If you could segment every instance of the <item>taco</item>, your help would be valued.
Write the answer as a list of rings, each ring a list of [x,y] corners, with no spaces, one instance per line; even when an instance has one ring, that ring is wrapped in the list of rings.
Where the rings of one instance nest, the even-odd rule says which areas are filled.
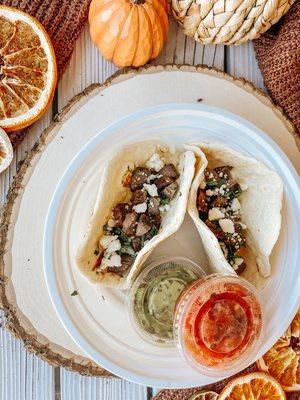
[[[269,276],[271,272],[269,257],[279,235],[281,224],[281,214],[283,191],[283,185],[279,176],[262,162],[231,149],[221,144],[214,143],[204,144],[197,145],[187,145],[186,149],[194,151],[196,158],[196,172],[191,188],[188,206],[188,211],[194,222],[200,235],[212,268],[216,272],[237,273],[258,287],[262,287],[265,283],[265,278]]]
[[[162,241],[177,231],[183,222],[186,210],[190,186],[194,175],[195,157],[193,151],[180,151],[162,142],[147,141],[128,145],[120,149],[108,163],[104,171],[92,217],[83,241],[77,253],[76,262],[81,272],[93,283],[100,283],[107,286],[117,286],[121,288],[126,288],[152,250]]]

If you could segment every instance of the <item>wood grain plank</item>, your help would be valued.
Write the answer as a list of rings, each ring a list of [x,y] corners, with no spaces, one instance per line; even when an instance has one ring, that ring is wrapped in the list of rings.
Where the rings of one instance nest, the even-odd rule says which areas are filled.
[[[194,39],[186,36],[185,39],[185,48],[184,63],[186,64],[193,65],[197,62],[195,59],[196,47],[201,46],[197,43],[196,43]]]
[[[175,44],[174,52],[173,61],[176,64],[185,64],[186,47],[187,43],[187,38],[184,34],[183,36],[181,28],[177,23],[176,32],[176,36],[174,36]]]
[[[181,27],[174,21],[170,21],[169,35],[167,43],[159,56],[154,62],[155,65],[173,63],[179,64],[200,65],[204,65],[213,66],[222,70],[224,66],[224,46],[218,45],[212,45],[204,46],[197,42],[193,39],[184,35]]]
[[[84,377],[61,369],[61,400],[137,400],[147,400],[147,387],[139,385],[120,379],[100,378]]]
[[[175,55],[176,47],[178,32],[179,32],[178,25],[174,21],[170,21],[168,40],[164,47],[164,48],[160,54],[154,62],[155,65],[162,64],[171,64],[175,63]]]
[[[0,396],[1,400],[54,400],[54,389],[53,368],[34,355],[30,354],[25,350],[21,341],[13,338],[4,328],[4,316],[2,310],[0,314]]]
[[[262,75],[259,69],[252,43],[249,42],[239,46],[230,46],[226,48],[227,72],[237,77],[242,77],[250,81],[257,87],[265,91],[266,91],[264,84]]]
[[[39,121],[34,124],[30,131],[24,139],[18,146],[15,150],[13,159],[11,165],[4,172],[0,174],[0,207],[4,204],[8,190],[16,172],[20,165],[27,155],[39,137],[40,135],[49,124],[51,120],[52,115],[52,111],[50,108],[46,113]]]
[[[117,67],[111,63],[104,60],[100,53],[91,41],[89,33],[88,25],[86,25],[76,44],[69,66],[58,85],[58,110],[60,110],[68,103],[71,98],[82,91],[91,84],[105,81],[110,76],[117,70]]]
[[[16,340],[5,330],[4,325],[5,324],[3,312],[1,312],[0,317],[0,396],[1,400],[50,400],[54,399],[54,389],[53,368],[45,363],[37,357],[27,352],[20,340]],[[9,168],[0,175],[0,205],[4,204],[9,187],[17,170],[37,139],[50,122],[52,114],[50,109],[41,120],[35,124],[23,141],[19,145],[15,151],[13,160]]]

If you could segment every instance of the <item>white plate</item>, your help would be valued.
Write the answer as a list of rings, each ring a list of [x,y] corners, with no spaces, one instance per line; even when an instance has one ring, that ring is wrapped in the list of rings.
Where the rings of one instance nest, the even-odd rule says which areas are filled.
[[[74,260],[75,254],[88,223],[96,196],[103,166],[107,158],[112,156],[117,147],[126,143],[152,138],[156,138],[178,146],[184,142],[217,141],[257,158],[278,172],[284,182],[285,191],[281,234],[271,257],[272,275],[262,294],[266,305],[267,322],[265,342],[258,356],[271,347],[289,324],[299,304],[300,275],[298,271],[300,226],[300,195],[298,175],[282,151],[270,138],[249,122],[227,111],[203,105],[181,104],[168,104],[139,111],[114,123],[92,138],[74,159],[59,183],[49,208],[44,235],[44,268],[49,293],[60,320],[79,347],[92,359],[113,373],[125,378],[145,385],[168,388],[179,388],[205,385],[216,380],[199,375],[184,363],[173,348],[161,348],[150,345],[138,337],[128,323],[124,305],[124,294],[119,291],[91,285],[77,270]],[[156,249],[151,257],[166,253],[187,256],[207,268],[207,263],[201,247],[200,238],[190,220],[186,218],[184,225],[179,232]],[[69,295],[76,289],[80,295],[76,296]]]

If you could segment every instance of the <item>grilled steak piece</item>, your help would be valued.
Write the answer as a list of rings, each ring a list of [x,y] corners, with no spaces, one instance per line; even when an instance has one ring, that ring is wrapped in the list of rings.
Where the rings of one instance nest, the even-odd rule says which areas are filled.
[[[209,210],[206,201],[206,195],[205,190],[201,189],[199,189],[197,199],[197,206],[200,216],[201,220],[202,219],[206,218],[207,215]]]
[[[115,273],[121,276],[122,278],[125,274],[126,270],[126,268],[120,267],[109,267],[107,268],[107,272]]]
[[[219,181],[220,179],[219,175],[218,174],[215,170],[206,169],[204,173],[205,179],[206,182],[215,181]]]
[[[234,229],[236,233],[239,233],[243,232],[243,229],[241,224],[239,223],[234,223]]]
[[[160,204],[160,200],[159,197],[151,197],[149,201],[148,208],[148,214],[151,215],[159,215],[160,213],[159,208]]]
[[[243,263],[239,265],[237,269],[234,271],[239,275],[245,270],[246,266],[247,266],[245,262],[243,262]]]
[[[228,204],[228,199],[224,197],[220,196],[217,196],[212,202],[212,207],[226,207]]]
[[[179,178],[179,174],[177,170],[174,165],[174,164],[171,163],[166,165],[160,170],[159,170],[158,174],[175,180]]]
[[[119,203],[113,210],[113,218],[115,222],[116,226],[122,228],[126,213],[126,208],[127,204],[123,203]]]
[[[222,179],[223,178],[228,178],[230,171],[234,168],[231,166],[222,166],[214,168],[214,170],[218,175],[220,177],[219,173],[223,173]]]
[[[149,216],[145,214],[141,214],[138,221],[135,234],[138,237],[145,235],[151,228],[152,226]]]
[[[121,267],[108,267],[107,270],[108,272],[112,272],[117,274],[123,277],[128,269],[130,268],[134,261],[134,257],[131,256],[126,254],[122,254],[121,256],[121,260],[122,264]]]
[[[158,228],[160,227],[161,221],[161,215],[159,214],[155,214],[157,215],[150,215],[150,223]]]
[[[241,187],[239,183],[233,183],[235,184],[231,184],[228,189],[229,189],[228,196],[231,198],[238,197],[242,192],[242,191]]]
[[[158,232],[158,228],[154,226],[149,230],[151,231],[148,231],[144,237],[144,240],[147,241],[151,240],[154,236],[156,236]]]
[[[175,196],[178,189],[178,183],[175,181],[169,185],[164,188],[162,192],[162,195],[170,200],[172,200]]]
[[[131,267],[131,266],[134,261],[134,257],[130,255],[126,254],[122,254],[121,256],[121,260],[122,264],[121,268],[125,268],[125,270],[126,270]]]
[[[123,225],[123,232],[128,236],[133,236],[135,233],[137,224],[137,220],[138,216],[136,212],[132,211],[134,212],[127,213],[124,220]]]
[[[222,229],[217,226],[212,222],[208,220],[205,221],[205,223],[213,233],[214,233],[217,238],[217,239],[221,240],[226,241],[226,237],[227,238],[225,234],[222,230]]]
[[[154,184],[157,186],[158,190],[162,190],[163,189],[167,186],[171,184],[173,181],[173,179],[169,177],[165,176],[161,176],[163,177],[157,178],[154,182]]]
[[[148,178],[150,174],[150,170],[146,168],[142,167],[138,167],[133,171],[131,180],[131,184],[130,186],[133,191],[137,190],[142,188],[144,183],[146,183]]]
[[[135,237],[131,240],[131,244],[134,251],[137,252],[141,249],[141,238],[139,237]]]
[[[144,190],[136,190],[133,194],[132,200],[131,200],[134,205],[145,203],[147,199],[147,192]]]

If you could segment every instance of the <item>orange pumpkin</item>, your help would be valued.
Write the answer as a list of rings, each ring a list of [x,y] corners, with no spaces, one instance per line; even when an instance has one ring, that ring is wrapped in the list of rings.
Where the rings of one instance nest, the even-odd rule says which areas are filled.
[[[166,0],[92,0],[89,13],[90,33],[93,41],[97,46],[105,58],[113,62],[119,67],[131,66],[138,67],[157,57],[161,50],[166,40],[168,31],[168,17]]]

